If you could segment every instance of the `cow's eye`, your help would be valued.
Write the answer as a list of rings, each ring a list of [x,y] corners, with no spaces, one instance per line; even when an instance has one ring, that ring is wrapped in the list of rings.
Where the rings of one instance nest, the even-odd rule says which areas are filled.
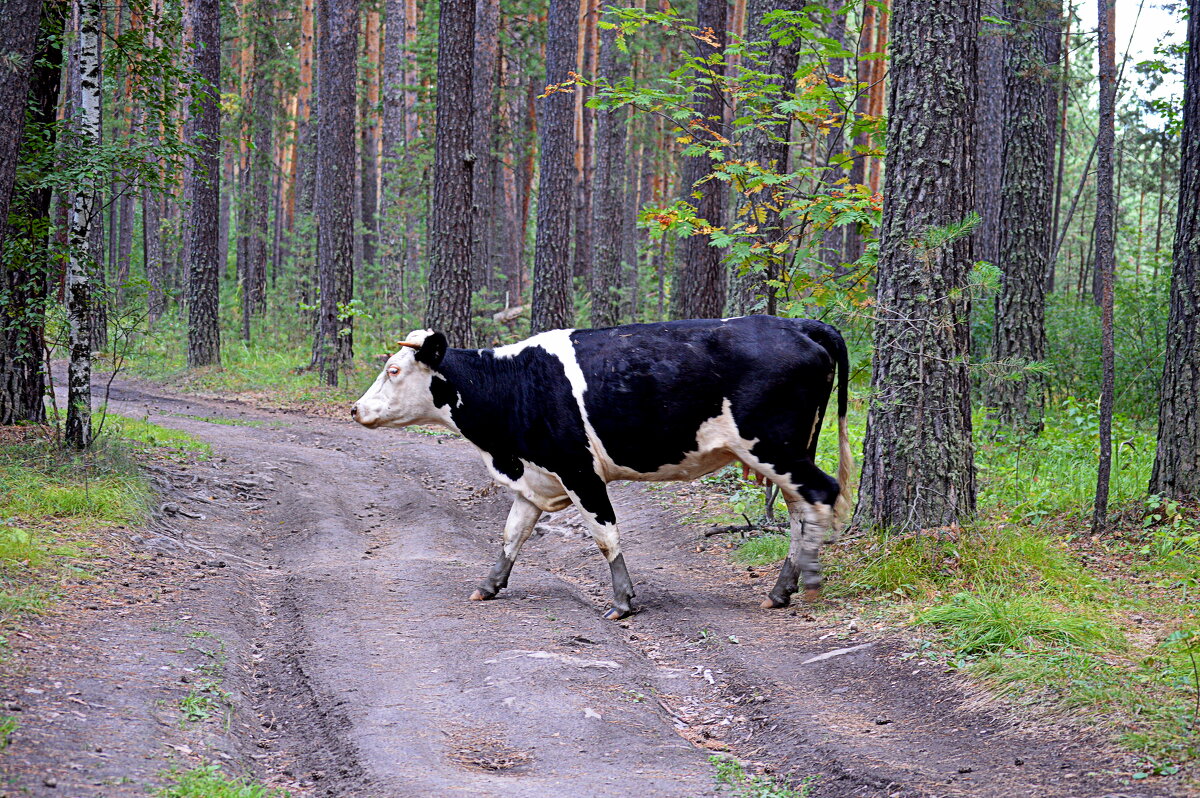
[[[387,369],[387,375],[394,376],[398,374],[400,370],[397,366],[392,366]]]

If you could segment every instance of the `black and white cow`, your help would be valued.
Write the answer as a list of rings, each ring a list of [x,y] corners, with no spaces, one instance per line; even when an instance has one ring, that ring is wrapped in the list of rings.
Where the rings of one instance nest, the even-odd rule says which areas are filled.
[[[764,607],[786,607],[802,575],[807,598],[815,598],[821,583],[818,550],[835,517],[847,504],[837,482],[814,465],[817,442],[836,371],[838,375],[839,481],[845,486],[851,462],[846,430],[847,350],[839,331],[819,321],[752,316],[723,320],[697,320],[545,332],[515,344],[483,350],[448,349],[444,335],[426,329],[412,332],[372,385],[351,409],[351,416],[366,427],[440,424],[459,432],[478,448],[494,479],[514,491],[500,558],[471,599],[491,599],[506,585],[513,563],[542,513],[577,505],[612,572],[614,601],[605,618],[621,618],[632,612],[633,587],[622,556],[617,521],[605,486],[615,480],[693,480],[738,460],[778,486],[789,508],[791,548]]]

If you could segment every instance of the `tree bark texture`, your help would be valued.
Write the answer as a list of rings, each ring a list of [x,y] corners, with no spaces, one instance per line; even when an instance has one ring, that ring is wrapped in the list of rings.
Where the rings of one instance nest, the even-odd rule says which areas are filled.
[[[727,276],[721,250],[710,245],[709,235],[698,233],[681,240],[677,245],[678,254],[676,272],[671,291],[671,311],[673,318],[718,318],[725,313]],[[713,227],[723,227],[726,187],[719,180],[710,180],[699,186],[695,185],[712,172],[713,162],[706,156],[685,158],[680,170],[684,199],[696,207],[697,215]],[[693,44],[705,57],[724,49],[726,38],[727,0],[698,0],[697,25],[701,30],[711,29],[717,48],[695,38]],[[698,109],[706,125],[718,128],[723,127],[724,101],[719,87],[711,86],[698,90]]]
[[[382,72],[382,149],[380,172],[382,203],[378,213],[382,262],[385,279],[395,286],[400,293],[401,307],[408,307],[403,267],[403,215],[397,207],[403,184],[403,157],[405,153],[405,9],[403,0],[387,0],[385,6],[385,22]]]
[[[184,232],[189,242],[187,293],[189,314],[188,329],[188,364],[191,368],[220,365],[219,294],[219,277],[224,254],[219,251],[220,145],[219,87],[220,83],[220,5],[218,0],[191,0],[188,10],[190,16],[193,47],[193,69],[197,77],[207,83],[201,90],[202,96],[185,128],[185,139],[200,151],[185,177],[185,193],[190,200]]]
[[[628,111],[624,107],[614,110],[598,110],[595,116],[595,169],[592,187],[592,265],[590,270],[591,322],[592,327],[608,327],[618,324],[621,308],[623,223],[625,216],[626,131]],[[626,58],[616,47],[616,30],[604,29],[600,33],[599,79],[615,84],[629,71]]]
[[[445,334],[453,347],[471,347],[473,343],[470,310],[472,291],[472,220],[473,168],[476,163],[472,130],[473,51],[475,47],[475,4],[470,0],[442,0],[439,19],[439,40],[433,193],[433,211],[430,221],[430,266],[426,326]]]
[[[248,174],[245,183],[248,195],[242,197],[244,226],[238,233],[244,244],[244,266],[240,275],[242,292],[242,340],[250,341],[250,320],[266,311],[266,275],[269,208],[272,178],[275,116],[277,103],[273,74],[275,60],[278,56],[274,29],[275,5],[271,0],[259,0],[254,5],[254,56],[251,105],[251,126],[253,133],[253,148],[248,159]]]
[[[339,319],[339,305],[347,307],[353,295],[356,141],[355,130],[359,13],[358,0],[318,0],[318,63],[316,175],[315,209],[318,216],[318,239],[317,250],[320,302],[315,350],[315,364],[322,383],[337,386],[340,371],[352,358],[352,318]]]
[[[361,121],[361,221],[362,229],[361,246],[363,263],[373,267],[377,257],[378,224],[378,193],[379,177],[378,154],[380,142],[379,117],[380,95],[379,89],[380,51],[380,14],[372,9],[366,16],[365,32],[366,44],[364,110]]]
[[[973,263],[971,236],[959,236],[934,246],[929,232],[963,222],[974,208],[973,129],[975,97],[974,73],[980,13],[979,0],[896,0],[892,12],[887,181],[878,272],[871,401],[864,446],[862,484],[856,518],[858,525],[900,529],[918,529],[955,524],[973,514],[976,493],[970,408],[968,275]]]
[[[1000,260],[1001,210],[1004,173],[1006,124],[1025,110],[1006,101],[1006,40],[1014,28],[984,22],[979,39],[977,72],[978,94],[975,118],[975,208],[981,218],[975,237],[975,257],[997,265]],[[1014,22],[1014,14],[1020,16],[1024,3],[1001,0],[982,0],[982,14]],[[1039,123],[1042,106],[1039,101],[1033,111]],[[1027,30],[1020,34],[1028,40],[1033,35]],[[1027,44],[1022,49],[1027,51],[1033,45]]]
[[[65,440],[74,449],[85,449],[91,442],[91,375],[93,306],[92,285],[96,265],[92,260],[91,234],[93,225],[98,223],[97,188],[85,183],[76,188],[72,202],[68,243],[70,247],[66,281],[69,362],[68,367],[68,392]],[[83,151],[99,147],[101,103],[100,29],[102,8],[100,0],[77,0],[78,90],[79,111],[72,126],[73,144]]]
[[[1097,141],[1096,208],[1094,231],[1096,244],[1095,270],[1100,287],[1102,375],[1099,414],[1099,461],[1092,527],[1092,534],[1100,534],[1107,526],[1107,511],[1111,472],[1112,446],[1111,436],[1114,392],[1113,291],[1115,264],[1114,196],[1113,192],[1114,170],[1116,73],[1115,52],[1115,0],[1098,0],[1099,120]]]
[[[476,4],[474,61],[472,74],[474,109],[472,125],[474,129],[473,138],[476,157],[472,171],[472,261],[475,284],[491,286],[493,282],[494,268],[493,246],[494,242],[493,229],[500,215],[495,193],[497,135],[498,61],[500,10],[499,0],[477,0]]]
[[[537,100],[537,127],[540,161],[531,317],[531,332],[572,326],[574,319],[570,254],[571,213],[574,195],[574,92],[553,92]],[[578,0],[550,0],[546,50],[546,84],[561,84],[569,79],[568,72],[576,67]]]
[[[26,110],[41,14],[42,0],[0,0],[0,17],[4,22],[0,27],[0,252],[3,251],[9,209],[24,126]]]
[[[48,234],[52,193],[47,187],[31,190],[15,187],[9,210],[22,221],[19,227],[8,231],[10,238],[4,261],[0,266],[0,425],[22,422],[45,423],[45,374],[43,368],[43,342],[49,278],[52,270]],[[50,146],[55,143],[55,121],[61,80],[62,36],[66,13],[66,3],[54,3],[42,7],[39,39],[27,90],[28,104],[22,101],[22,109],[28,109],[30,121],[48,132]],[[8,227],[7,222],[0,222],[0,231]]]
[[[1188,27],[1189,49],[1185,61],[1183,126],[1180,155],[1180,178],[1165,367],[1160,390],[1159,430],[1155,462],[1150,483],[1150,492],[1192,502],[1200,499],[1200,0],[1191,0]]]
[[[798,0],[749,0],[747,8],[747,41],[768,42],[767,62],[762,68],[767,72],[779,76],[784,98],[791,95],[799,60],[800,40],[786,44],[769,38],[770,25],[763,23],[764,16],[774,10],[796,11],[804,6]],[[737,314],[758,313],[772,314],[775,310],[775,291],[769,282],[778,279],[784,263],[783,254],[776,254],[767,247],[762,270],[731,275],[730,310]],[[789,135],[787,125],[781,125],[772,130],[750,129],[743,139],[745,161],[754,161],[781,174],[788,173]],[[757,223],[762,239],[775,243],[786,239],[786,232],[775,202],[762,200],[765,191],[748,198],[739,191],[736,196],[743,207],[747,223]]]
[[[994,408],[1000,421],[1028,430],[1041,429],[1045,386],[1041,375],[1023,368],[1028,364],[1039,364],[1045,358],[1045,305],[1046,277],[1051,265],[1054,139],[1057,126],[1057,65],[1061,0],[1010,0],[1006,11],[1014,26],[1007,41],[1004,74],[1003,174],[1000,199],[998,264],[1002,274],[1002,285],[996,300],[991,358],[1005,369],[1016,367],[1015,374],[1000,373],[988,381],[986,404]]]

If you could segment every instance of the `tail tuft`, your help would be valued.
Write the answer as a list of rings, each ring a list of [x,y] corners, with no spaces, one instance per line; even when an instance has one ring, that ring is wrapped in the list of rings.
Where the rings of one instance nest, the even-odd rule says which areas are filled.
[[[843,338],[838,334],[836,356],[839,382],[838,389],[838,427],[839,455],[837,479],[840,488],[838,498],[835,503],[835,518],[834,527],[840,531],[849,519],[853,509],[852,497],[853,491],[851,484],[854,461],[849,443],[847,418],[849,365],[848,351]]]

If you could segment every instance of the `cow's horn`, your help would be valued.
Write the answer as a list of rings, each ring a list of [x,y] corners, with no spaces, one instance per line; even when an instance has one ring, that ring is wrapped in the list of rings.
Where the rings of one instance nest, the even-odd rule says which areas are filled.
[[[420,349],[421,345],[416,343],[405,341],[399,341],[396,343],[400,346],[416,349]]]

